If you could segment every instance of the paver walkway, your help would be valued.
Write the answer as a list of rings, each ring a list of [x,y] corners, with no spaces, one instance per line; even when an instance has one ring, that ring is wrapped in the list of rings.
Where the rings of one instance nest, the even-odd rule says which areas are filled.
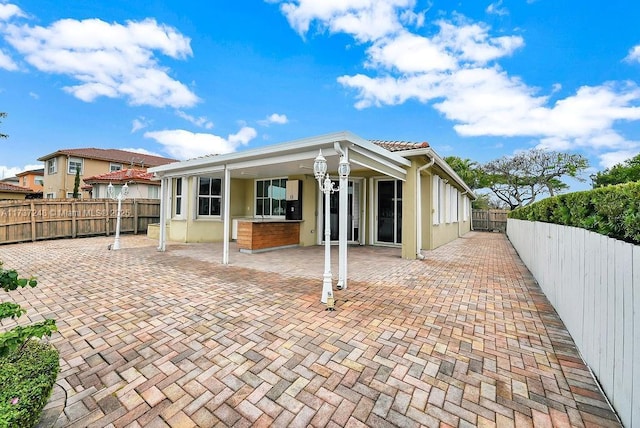
[[[30,320],[56,317],[60,331],[51,339],[61,352],[59,384],[65,391],[55,404],[65,408],[54,423],[59,427],[114,427],[313,426],[483,427],[620,426],[576,351],[567,331],[503,234],[473,233],[426,254],[426,260],[404,261],[396,248],[353,247],[349,251],[349,289],[336,292],[337,311],[325,311],[320,301],[323,247],[300,248],[250,255],[231,252],[231,266],[220,266],[220,244],[170,244],[165,253],[156,252],[156,242],[141,236],[123,236],[121,251],[107,251],[110,238],[102,237],[0,246],[0,259],[24,275],[38,275],[39,287],[12,295],[27,307]]]

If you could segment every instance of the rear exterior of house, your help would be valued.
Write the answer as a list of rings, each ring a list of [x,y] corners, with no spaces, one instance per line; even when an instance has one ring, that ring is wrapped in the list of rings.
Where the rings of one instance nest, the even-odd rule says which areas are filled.
[[[471,202],[475,197],[472,191],[434,151],[427,143],[369,141],[348,132],[343,132],[303,139],[255,150],[188,160],[149,169],[161,182],[161,222],[166,228],[150,228],[150,234],[159,238],[161,250],[166,240],[184,242],[227,242],[241,238],[249,222],[252,230],[267,227],[257,223],[277,223],[279,227],[269,226],[273,247],[291,245],[307,246],[323,244],[324,240],[324,196],[320,191],[313,170],[314,159],[321,150],[328,163],[328,171],[338,187],[337,164],[343,160],[350,165],[349,175],[345,180],[345,188],[330,195],[330,241],[339,241],[339,227],[346,225],[345,244],[396,246],[402,248],[402,257],[410,259],[421,257],[421,251],[435,248],[461,236],[471,229]],[[288,242],[280,241],[278,233],[287,234]],[[344,199],[340,200],[340,192],[345,192]]]

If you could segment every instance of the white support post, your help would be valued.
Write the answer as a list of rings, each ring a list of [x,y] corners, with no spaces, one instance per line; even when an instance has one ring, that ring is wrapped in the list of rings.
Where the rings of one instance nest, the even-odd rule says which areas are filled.
[[[346,150],[340,160],[339,177],[339,274],[337,286],[339,290],[347,289],[347,233],[350,226],[348,222],[348,179],[350,171]]]
[[[168,178],[161,178],[161,187],[160,210],[160,225],[159,236],[158,251],[166,251],[166,232],[167,210],[167,206],[169,201],[168,192]]]
[[[225,164],[224,177],[223,207],[223,220],[224,224],[223,229],[223,264],[229,264],[229,248],[230,236],[229,238],[230,230],[230,172],[229,168]]]

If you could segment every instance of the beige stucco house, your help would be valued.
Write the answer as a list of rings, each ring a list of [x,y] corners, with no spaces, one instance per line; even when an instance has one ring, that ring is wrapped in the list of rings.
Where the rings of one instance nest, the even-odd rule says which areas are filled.
[[[89,191],[92,199],[109,197],[107,189],[109,184],[113,184],[116,194],[120,193],[120,188],[127,183],[128,191],[127,197],[130,199],[160,199],[160,183],[153,179],[154,175],[142,169],[126,169],[111,172],[94,176],[88,177],[83,180],[86,183],[82,190]]]
[[[159,238],[159,249],[163,250],[167,240],[185,242],[223,242],[223,263],[229,263],[229,241],[236,238],[248,251],[292,245],[306,246],[323,244],[324,240],[324,196],[314,175],[314,162],[320,151],[327,161],[329,174],[336,180],[340,160],[351,166],[342,189],[330,195],[330,241],[339,241],[338,230],[343,226],[341,244],[396,246],[402,249],[402,257],[409,259],[422,258],[421,251],[435,248],[461,236],[471,229],[471,201],[476,198],[472,191],[449,166],[427,143],[371,141],[349,132],[340,132],[229,154],[208,156],[150,168],[162,185],[161,196],[161,228],[157,226],[149,232]],[[265,240],[261,234],[271,235]]]
[[[76,169],[80,168],[80,178],[82,179],[128,168],[144,169],[170,163],[177,160],[162,157],[115,149],[81,148],[75,149],[63,149],[41,157],[37,160],[44,162],[43,198],[72,198],[74,188]],[[90,198],[91,187],[84,187],[81,192],[81,197]]]

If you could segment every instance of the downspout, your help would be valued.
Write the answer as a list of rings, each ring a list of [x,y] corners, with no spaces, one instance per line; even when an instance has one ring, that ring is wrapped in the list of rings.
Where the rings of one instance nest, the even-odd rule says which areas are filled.
[[[423,260],[425,255],[422,255],[422,202],[421,179],[421,172],[429,168],[434,165],[435,161],[435,157],[432,157],[430,161],[426,164],[418,168],[416,172],[416,180],[417,196],[416,200],[417,206],[417,216],[416,214],[417,222],[416,228],[417,234],[417,251],[416,255],[417,259]]]
[[[460,232],[461,223],[463,222],[463,218],[461,221],[460,208],[459,203],[458,205],[458,237],[461,237],[461,230]],[[465,191],[461,193],[460,194],[459,198],[460,197],[462,202],[464,203],[464,198],[463,198],[468,192],[469,191]],[[464,211],[464,206],[463,208],[463,213]]]

